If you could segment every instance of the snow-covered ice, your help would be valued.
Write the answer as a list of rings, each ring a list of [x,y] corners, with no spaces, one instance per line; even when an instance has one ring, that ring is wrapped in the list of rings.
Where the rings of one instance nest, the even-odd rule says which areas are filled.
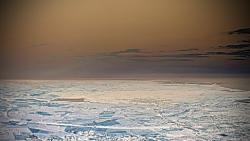
[[[248,140],[250,137],[250,92],[241,90],[226,88],[216,84],[209,84],[167,83],[163,81],[135,80],[70,80],[66,81],[44,80],[10,80],[0,82],[0,139],[3,140],[106,140],[130,141],[131,140],[159,140],[163,141],[174,140]]]

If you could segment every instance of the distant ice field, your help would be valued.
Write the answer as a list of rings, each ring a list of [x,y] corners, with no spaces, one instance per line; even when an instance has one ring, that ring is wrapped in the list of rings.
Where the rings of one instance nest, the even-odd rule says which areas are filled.
[[[167,141],[197,140],[201,141],[206,140],[250,140],[250,91],[245,91],[237,89],[226,88],[216,84],[175,83],[171,83],[161,80],[69,80],[65,81],[47,80],[8,80],[0,81],[0,141],[25,140],[43,140],[48,141],[55,140],[76,140],[123,141]]]

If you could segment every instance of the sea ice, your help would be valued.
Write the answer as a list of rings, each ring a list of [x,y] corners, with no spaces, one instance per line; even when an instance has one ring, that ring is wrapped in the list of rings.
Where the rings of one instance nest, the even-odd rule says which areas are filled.
[[[0,138],[3,140],[105,140],[118,140],[122,141],[139,140],[239,140],[248,140],[250,137],[249,128],[250,130],[250,92],[222,87],[216,84],[183,84],[167,83],[163,81],[113,80],[51,81],[44,81],[13,80],[11,81],[1,81],[0,86]]]

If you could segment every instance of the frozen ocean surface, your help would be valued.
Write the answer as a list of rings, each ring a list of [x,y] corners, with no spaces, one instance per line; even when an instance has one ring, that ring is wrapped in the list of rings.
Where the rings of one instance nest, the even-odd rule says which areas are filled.
[[[0,140],[46,140],[50,141],[55,140],[61,141],[66,140],[95,140],[142,141],[146,140],[150,141],[189,140],[250,140],[250,92],[222,87],[216,84],[184,84],[167,83],[163,81],[113,80],[93,80],[71,81],[15,81],[0,81]]]

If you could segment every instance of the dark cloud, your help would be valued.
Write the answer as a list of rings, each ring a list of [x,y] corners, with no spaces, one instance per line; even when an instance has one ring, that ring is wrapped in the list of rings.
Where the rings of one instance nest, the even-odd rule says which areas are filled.
[[[244,61],[248,59],[245,58],[234,58],[230,60],[237,61]]]
[[[219,47],[231,49],[246,49],[250,48],[250,44],[245,43],[243,44],[234,44],[223,46],[219,46]]]
[[[120,52],[122,53],[136,53],[141,52],[141,49],[131,48],[129,49],[127,49],[123,51]]]
[[[184,62],[193,61],[193,59],[189,58],[169,58],[163,57],[159,58],[149,57],[139,58],[132,56],[134,57],[128,57],[127,59],[131,60],[129,61],[142,62]]]
[[[248,59],[250,59],[250,49],[246,49],[248,50],[242,50],[231,52],[230,51],[229,55],[233,55],[234,56],[243,58]]]
[[[149,61],[153,62],[168,61],[174,61],[172,62],[179,61],[193,61],[193,59],[198,58],[205,58],[209,57],[208,54],[202,53],[192,53],[192,51],[195,51],[199,49],[195,49],[191,48],[193,49],[187,49],[178,51],[178,53],[174,52],[151,52],[140,49],[128,49],[120,51],[107,53],[103,55],[103,54],[100,56],[112,57],[121,58],[134,61]]]
[[[198,51],[200,49],[194,48],[190,48],[192,49],[187,49],[175,50],[178,51],[183,52],[194,51]]]
[[[237,59],[241,58],[243,60],[250,59],[250,49],[246,49],[248,50],[240,50],[228,52],[222,51],[211,51],[206,53],[211,56],[216,55],[221,55],[225,56],[238,57],[236,58],[231,58],[233,59]]]
[[[243,40],[240,42],[246,43],[250,43],[250,39],[248,40]]]
[[[207,58],[208,57],[207,54],[203,53],[189,53],[185,54],[180,54],[174,55],[170,55],[170,58],[172,56],[173,57],[180,58],[178,57],[183,58]]]
[[[187,58],[189,59],[185,58],[166,58],[158,60],[162,62],[162,61],[166,62],[164,61],[175,62],[187,62],[194,61],[194,59]]]
[[[38,43],[40,44],[35,44],[31,46],[33,47],[48,47],[50,45],[46,43]]]
[[[115,56],[123,54],[137,53],[141,53],[143,51],[140,49],[134,48],[130,48],[128,49],[114,52],[107,53],[109,54],[106,55],[111,56]]]
[[[218,55],[229,55],[228,52],[222,51],[209,51],[207,52],[206,52],[209,56]]]
[[[242,61],[249,60],[250,58],[250,46],[249,41],[250,40],[246,39],[241,41],[241,43],[215,47],[212,51],[208,49],[209,50],[200,50],[196,48],[192,48],[182,49],[170,52],[164,52],[166,51],[160,52],[146,51],[141,49],[131,48],[124,50],[113,52],[107,53],[103,56],[110,56],[123,59],[132,61],[145,62],[162,62],[166,61],[179,62],[192,61],[201,59],[212,58],[216,56],[228,56],[230,61],[231,60],[236,61]],[[246,33],[246,31],[242,29],[238,30],[236,30],[231,33],[234,34],[239,34],[239,32]]]
[[[138,55],[135,57],[146,57],[161,58],[204,58],[209,57],[205,54],[201,53],[182,53],[174,54],[167,53],[163,54],[156,55],[146,56],[138,56]]]
[[[250,34],[250,29],[248,26],[247,28],[243,28],[232,31],[229,32],[230,35],[235,34]]]
[[[224,44],[226,45],[216,46],[216,45],[212,48],[204,48],[200,49],[196,48],[186,48],[172,51],[162,50],[164,51],[147,50],[135,48],[129,48],[121,50],[99,54],[89,59],[80,58],[81,62],[83,62],[84,68],[90,68],[89,64],[95,63],[99,66],[103,66],[108,65],[104,69],[106,72],[111,71],[117,72],[122,72],[127,68],[133,68],[140,72],[144,72],[144,70],[155,72],[177,72],[183,70],[179,68],[185,68],[184,72],[215,72],[217,71],[234,73],[235,72],[248,72],[250,68],[246,65],[250,60],[250,41],[247,37],[249,36],[236,36],[238,41],[239,42]],[[228,33],[232,34],[248,34],[248,28],[244,29],[239,29]],[[218,60],[218,62],[214,62],[214,60]]]
[[[218,49],[221,51],[210,51],[206,53],[210,56],[227,56],[231,57],[230,60],[237,61],[249,61],[250,57],[250,40],[245,38],[246,39],[242,38],[244,39],[239,42],[241,43],[230,44],[222,46],[218,46],[218,47],[214,49]],[[250,28],[241,28],[236,30],[228,32],[229,34],[230,35],[235,34],[239,35],[246,34],[250,34]]]
[[[146,58],[141,59],[143,58],[131,58],[129,59],[130,61],[139,62],[154,63],[159,63],[163,65],[164,65],[164,62],[168,63],[172,63],[175,62],[173,63],[179,62],[177,63],[182,62],[191,62],[195,60],[193,59],[177,58],[162,58],[158,59]]]

